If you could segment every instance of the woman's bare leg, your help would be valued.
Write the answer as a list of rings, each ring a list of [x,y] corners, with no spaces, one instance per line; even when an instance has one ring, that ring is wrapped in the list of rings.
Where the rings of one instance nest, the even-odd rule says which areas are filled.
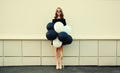
[[[59,48],[55,48],[55,52],[56,58],[56,69],[60,68],[59,67]]]
[[[60,69],[62,69],[63,57],[63,46],[61,46],[60,49]]]

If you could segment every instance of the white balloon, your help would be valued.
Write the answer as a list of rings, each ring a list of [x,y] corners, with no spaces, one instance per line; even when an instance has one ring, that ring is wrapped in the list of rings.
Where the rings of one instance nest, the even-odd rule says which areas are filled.
[[[63,31],[64,27],[64,26],[62,22],[57,22],[54,24],[54,28],[57,33],[59,33]]]
[[[54,40],[53,41],[53,46],[57,48],[62,46],[62,42],[57,38]]]
[[[71,33],[71,27],[67,25],[63,27],[65,28],[63,29],[64,31],[65,32],[69,34]]]

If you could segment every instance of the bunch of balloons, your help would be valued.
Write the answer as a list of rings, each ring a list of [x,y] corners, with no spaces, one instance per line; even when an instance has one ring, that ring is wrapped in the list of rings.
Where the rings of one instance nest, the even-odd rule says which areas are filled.
[[[53,46],[58,48],[59,47],[62,45],[66,45],[71,44],[73,40],[71,36],[72,35],[69,35],[71,31],[71,27],[67,25],[65,27],[63,23],[58,21],[59,22],[54,23],[50,22],[47,24],[47,30],[48,30],[46,34],[46,38],[49,40],[53,41]]]

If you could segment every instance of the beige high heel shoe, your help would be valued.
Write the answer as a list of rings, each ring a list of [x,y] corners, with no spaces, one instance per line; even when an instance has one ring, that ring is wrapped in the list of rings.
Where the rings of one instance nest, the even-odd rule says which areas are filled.
[[[59,69],[62,69],[62,66],[60,65]]]
[[[59,67],[59,64],[56,64],[56,68],[58,71]]]

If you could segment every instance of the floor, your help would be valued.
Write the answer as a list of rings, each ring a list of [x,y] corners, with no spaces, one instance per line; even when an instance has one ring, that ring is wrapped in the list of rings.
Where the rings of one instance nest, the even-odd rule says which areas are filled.
[[[109,67],[105,66],[107,67],[103,66],[65,66],[65,68],[61,70],[57,70],[56,71],[55,66],[7,66],[5,67],[0,67],[0,73],[120,73],[120,65],[119,67],[115,66]]]

